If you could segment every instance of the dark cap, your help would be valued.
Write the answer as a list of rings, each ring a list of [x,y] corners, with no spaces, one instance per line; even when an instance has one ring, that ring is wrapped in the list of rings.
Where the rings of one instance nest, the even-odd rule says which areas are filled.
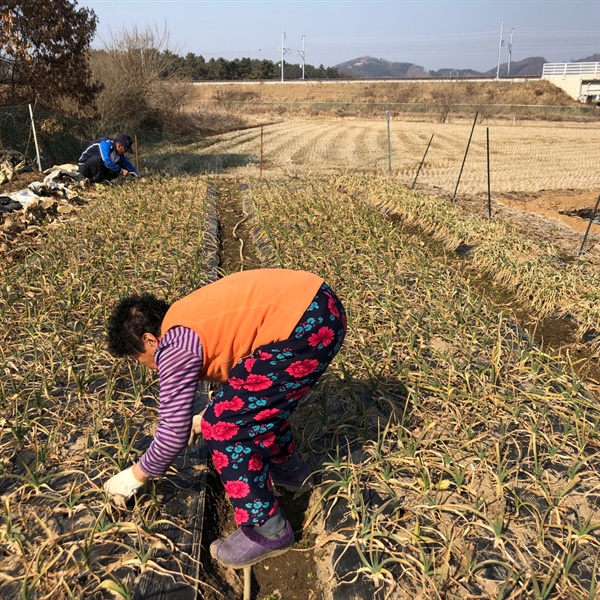
[[[124,134],[118,134],[116,138],[115,137],[115,141],[119,143],[124,147],[127,152],[131,149],[133,142],[132,138],[128,135]]]

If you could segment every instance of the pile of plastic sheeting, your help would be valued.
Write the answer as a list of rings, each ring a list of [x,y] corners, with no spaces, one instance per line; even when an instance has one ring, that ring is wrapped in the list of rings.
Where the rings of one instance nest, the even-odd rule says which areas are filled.
[[[19,152],[11,150],[0,151],[0,185],[4,183],[12,181],[15,174],[27,170],[31,170],[31,166],[28,159],[24,155]]]
[[[62,217],[66,217],[76,209],[75,205],[81,203],[80,194],[86,186],[85,181],[81,180],[76,165],[68,164],[53,167],[44,172],[44,180],[31,182],[27,188],[16,191],[4,192],[0,191],[0,257],[4,260],[12,260],[9,255],[10,248],[15,244],[22,234],[30,237],[40,235],[43,231],[42,225],[49,226]]]
[[[38,201],[45,197],[52,196],[69,201],[73,200],[79,197],[79,191],[83,185],[77,169],[77,165],[71,164],[64,164],[66,165],[54,166],[44,172],[45,176],[42,182],[36,181],[29,184],[28,188],[13,192],[6,193],[3,197],[7,197],[24,206],[33,202]]]

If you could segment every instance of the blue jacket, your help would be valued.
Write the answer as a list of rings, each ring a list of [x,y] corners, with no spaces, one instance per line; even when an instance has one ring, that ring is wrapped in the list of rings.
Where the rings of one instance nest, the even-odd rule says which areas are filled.
[[[106,137],[93,141],[82,154],[79,159],[79,165],[83,164],[90,158],[94,156],[101,156],[103,162],[108,169],[116,172],[125,169],[132,172],[139,177],[138,171],[128,160],[124,155],[119,155],[116,150],[115,141],[116,140]]]

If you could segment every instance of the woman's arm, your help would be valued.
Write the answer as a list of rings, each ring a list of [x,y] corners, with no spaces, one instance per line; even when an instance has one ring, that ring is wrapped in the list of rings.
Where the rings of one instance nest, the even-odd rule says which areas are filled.
[[[136,472],[142,471],[152,477],[162,476],[176,457],[188,442],[192,425],[194,400],[203,362],[202,346],[198,337],[192,330],[182,327],[174,327],[161,340],[155,356],[159,372],[160,392],[160,403],[159,410],[160,422],[152,443],[140,460]]]

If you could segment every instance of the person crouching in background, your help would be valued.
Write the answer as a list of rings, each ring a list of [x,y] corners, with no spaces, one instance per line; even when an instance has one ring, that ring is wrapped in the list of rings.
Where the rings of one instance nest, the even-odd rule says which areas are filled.
[[[114,139],[107,137],[100,138],[91,143],[84,151],[79,158],[79,172],[81,177],[90,180],[94,183],[100,183],[106,180],[113,180],[120,176],[131,175],[140,179],[140,174],[124,155],[132,149],[133,141],[129,135],[119,134]]]

